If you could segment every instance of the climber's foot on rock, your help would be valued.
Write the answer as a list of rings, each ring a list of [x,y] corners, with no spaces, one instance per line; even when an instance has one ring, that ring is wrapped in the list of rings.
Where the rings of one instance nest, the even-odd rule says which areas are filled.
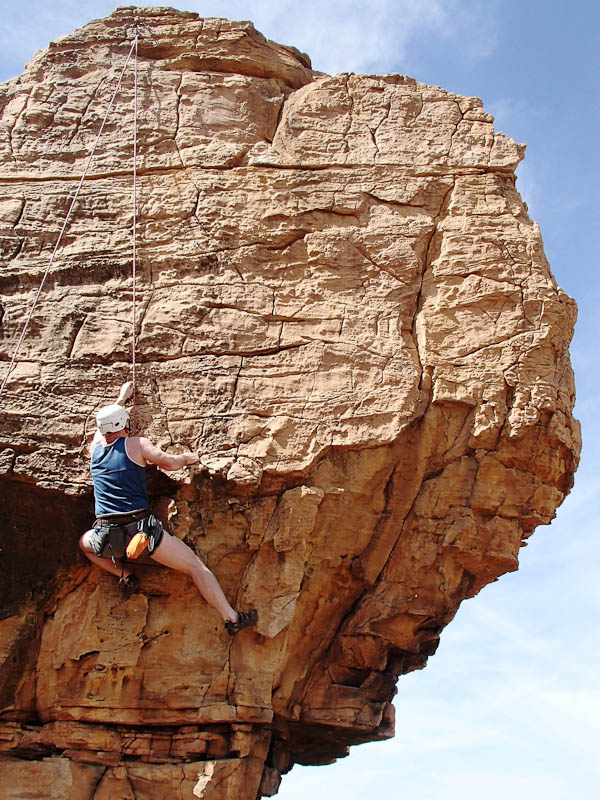
[[[225,621],[225,626],[230,636],[234,636],[245,628],[256,624],[258,620],[257,610],[253,609],[247,612],[237,611],[238,617],[237,622],[229,621]]]
[[[120,580],[119,583],[121,587],[122,594],[124,599],[129,599],[133,593],[134,594],[140,591],[140,583],[138,578],[134,573],[130,573],[127,577]]]

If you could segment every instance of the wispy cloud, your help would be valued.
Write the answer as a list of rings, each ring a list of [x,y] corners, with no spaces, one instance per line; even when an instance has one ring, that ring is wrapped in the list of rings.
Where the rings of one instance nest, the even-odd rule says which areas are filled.
[[[505,132],[514,132],[536,123],[542,122],[542,110],[535,105],[535,102],[530,99],[526,102],[521,99],[502,97],[486,102],[486,110],[495,117],[496,126],[496,130],[501,130]]]
[[[300,8],[295,0],[281,0],[277,4],[266,0],[257,0],[253,2],[209,0],[197,5],[202,14],[250,18],[265,35],[308,52],[316,69],[331,73],[346,71],[365,72],[403,71],[409,53],[418,52],[421,47],[433,47],[441,41],[460,43],[460,56],[474,60],[490,55],[496,44],[495,1],[469,0],[328,0],[305,0]]]
[[[267,37],[294,46],[310,54],[315,69],[331,73],[348,71],[361,72],[407,71],[410,59],[441,44],[455,46],[456,58],[474,62],[489,55],[496,46],[496,0],[328,0],[304,0],[301,7],[296,0],[189,0],[180,7],[203,15],[251,20]],[[47,46],[49,40],[70,32],[91,19],[107,15],[115,8],[115,0],[57,0],[50,5],[43,0],[26,0],[11,5],[5,14],[0,29],[0,43],[3,53],[0,63],[0,76],[5,78],[18,73],[36,50]]]
[[[22,0],[22,2],[9,2],[3,8],[0,26],[0,80],[5,80],[21,73],[24,66],[38,50],[46,48],[50,41],[67,34],[95,18],[106,16],[112,12],[117,4],[112,0],[56,0],[50,4],[43,0]]]

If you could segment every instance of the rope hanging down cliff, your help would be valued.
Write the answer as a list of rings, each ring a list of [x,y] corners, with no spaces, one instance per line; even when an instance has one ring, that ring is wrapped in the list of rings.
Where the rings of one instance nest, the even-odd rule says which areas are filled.
[[[133,40],[97,135],[75,192],[56,242],[17,342],[16,346],[0,388],[0,399],[1,399],[10,375],[14,368],[17,357],[45,283],[76,205],[83,183],[86,178],[108,118],[120,89],[125,72],[133,55],[134,59],[133,166],[133,215],[132,236],[133,240],[132,265],[132,378],[134,385],[133,401],[135,405],[136,332],[136,279],[137,257],[136,241],[137,237],[137,204],[136,200],[137,158],[137,69],[138,43],[141,26],[136,23],[132,26]],[[149,31],[146,25],[141,25],[145,28]]]

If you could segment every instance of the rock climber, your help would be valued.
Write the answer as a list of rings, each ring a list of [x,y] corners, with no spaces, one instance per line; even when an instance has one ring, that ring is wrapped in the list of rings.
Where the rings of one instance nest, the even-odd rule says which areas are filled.
[[[231,636],[257,622],[257,611],[237,612],[228,602],[215,576],[195,553],[182,541],[168,532],[150,511],[146,483],[146,465],[154,464],[169,472],[199,462],[199,456],[191,452],[173,455],[164,452],[145,437],[129,436],[129,414],[124,405],[133,393],[133,382],[129,381],[122,386],[116,403],[101,408],[96,415],[97,429],[89,448],[94,489],[96,521],[93,528],[80,537],[80,547],[90,561],[111,574],[119,576],[126,598],[138,589],[139,580],[129,568],[123,551],[118,552],[119,533],[124,547],[128,539],[140,550],[147,549],[151,558],[159,563],[190,576],[206,601],[219,612]],[[133,550],[127,549],[127,555],[136,557],[135,546]]]

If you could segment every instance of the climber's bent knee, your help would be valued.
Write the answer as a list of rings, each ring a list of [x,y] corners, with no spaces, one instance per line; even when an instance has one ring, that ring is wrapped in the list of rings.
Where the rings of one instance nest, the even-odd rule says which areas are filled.
[[[94,549],[91,543],[91,537],[94,533],[93,529],[91,529],[82,534],[79,539],[79,546],[82,551],[86,553],[94,553]]]
[[[80,545],[85,552],[101,557],[108,538],[108,529],[98,524],[98,520],[93,528],[84,533],[80,540]]]

